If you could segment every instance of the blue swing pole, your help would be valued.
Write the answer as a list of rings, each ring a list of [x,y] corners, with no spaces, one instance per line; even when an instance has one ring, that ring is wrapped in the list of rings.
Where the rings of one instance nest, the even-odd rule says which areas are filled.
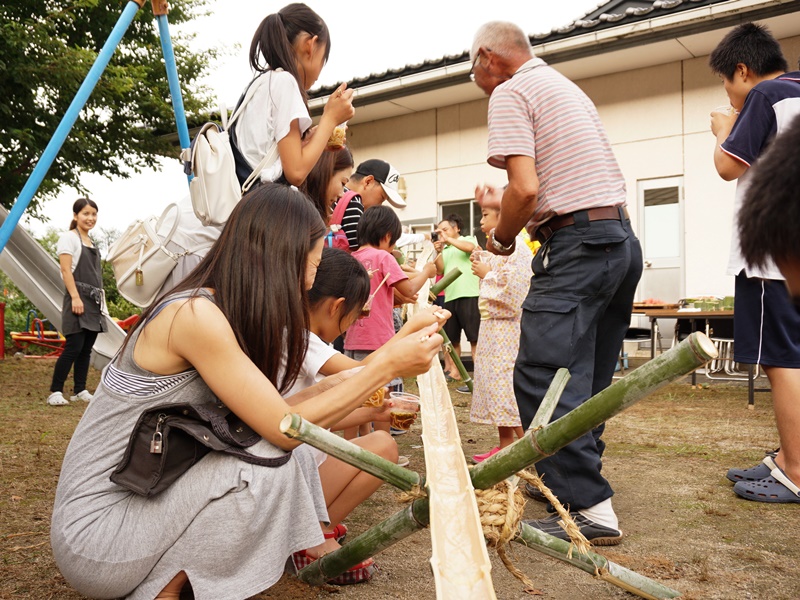
[[[190,140],[188,128],[173,48],[170,35],[166,11],[166,2],[159,8],[154,1],[153,7],[157,20],[162,49],[173,107],[180,146],[184,149],[190,147]]]
[[[41,156],[0,229],[0,253],[4,249],[14,230],[59,152],[71,129],[90,96],[130,24],[145,0],[130,0],[124,10],[106,42]]]

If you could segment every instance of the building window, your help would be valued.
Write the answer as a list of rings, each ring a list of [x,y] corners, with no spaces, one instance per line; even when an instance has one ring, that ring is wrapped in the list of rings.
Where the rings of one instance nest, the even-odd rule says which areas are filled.
[[[462,236],[472,235],[476,237],[479,245],[484,249],[486,246],[486,237],[480,229],[481,212],[478,203],[473,200],[459,202],[439,204],[439,222],[451,214],[458,214],[461,218],[464,224],[464,228],[461,233]]]

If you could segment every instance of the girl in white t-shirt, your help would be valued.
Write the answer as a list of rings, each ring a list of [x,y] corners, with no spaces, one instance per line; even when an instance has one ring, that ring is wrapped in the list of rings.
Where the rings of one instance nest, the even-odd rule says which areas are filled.
[[[272,166],[261,173],[261,181],[280,181],[296,186],[300,186],[327,147],[329,139],[335,128],[353,117],[352,92],[343,84],[330,96],[317,127],[313,128],[308,108],[306,91],[314,85],[329,56],[331,43],[327,24],[305,4],[294,3],[265,18],[258,27],[252,39],[249,56],[250,66],[258,75],[250,84],[257,87],[252,98],[246,105],[230,133],[237,164],[237,173],[242,184],[276,141],[280,159]]]
[[[271,166],[264,169],[259,177],[262,182],[275,181],[300,187],[324,153],[334,128],[353,117],[352,92],[343,84],[330,96],[318,125],[313,128],[308,108],[306,91],[316,82],[330,52],[330,38],[327,26],[315,12],[303,4],[294,3],[265,18],[255,32],[250,49],[250,65],[259,75],[249,84],[258,87],[229,132],[239,182],[241,186],[277,141],[279,159]],[[222,226],[204,226],[194,213],[189,195],[180,202],[177,229],[167,248],[179,256],[177,266],[164,283],[157,297],[170,290],[189,274],[205,255],[222,230]],[[169,219],[164,226],[167,231],[173,222]]]
[[[370,279],[365,269],[358,260],[343,250],[325,247],[313,285],[308,294],[310,325],[308,349],[298,377],[288,396],[315,384],[325,377],[368,363],[372,355],[363,361],[357,361],[342,354],[329,345],[360,317],[370,292]],[[327,551],[334,551],[339,545],[338,540],[347,530],[340,522],[381,486],[382,481],[342,461],[319,452],[319,473],[331,525],[323,529]],[[374,431],[351,440],[355,444],[393,462],[398,462],[398,450],[395,440],[386,431]],[[375,421],[389,423],[392,401],[386,398],[382,407],[359,407],[330,429],[336,431]],[[350,570],[360,570],[359,575],[370,577],[374,566],[371,558]],[[298,570],[312,561],[300,551],[292,557]],[[394,339],[405,337],[405,332],[401,330]],[[290,396],[286,402],[292,403]]]

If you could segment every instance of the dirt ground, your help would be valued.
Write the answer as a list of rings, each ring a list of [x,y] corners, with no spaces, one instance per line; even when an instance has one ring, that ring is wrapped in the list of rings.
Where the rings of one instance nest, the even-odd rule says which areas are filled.
[[[778,443],[768,394],[757,394],[755,410],[746,409],[746,386],[715,381],[708,389],[693,389],[686,380],[669,386],[609,421],[604,471],[615,490],[614,504],[625,538],[620,546],[597,550],[610,560],[680,591],[685,599],[800,599],[800,505],[769,505],[737,499],[724,475],[729,466],[753,466]],[[53,359],[0,360],[0,416],[0,599],[78,599],[55,567],[49,546],[49,519],[62,456],[84,408],[82,403],[54,409],[45,405]],[[332,591],[308,586],[289,576],[254,599],[300,600],[331,597],[364,600],[391,598],[435,599],[435,586],[428,562],[431,550],[429,532],[420,531],[376,556],[380,570],[371,582]],[[513,562],[533,580],[545,599],[564,600],[625,598],[634,596],[568,565],[516,544],[511,547]],[[358,534],[401,508],[397,491],[385,484],[374,497],[354,512],[346,522],[352,534]],[[469,423],[469,397],[452,391],[465,456],[486,451],[497,442],[494,429]],[[522,584],[510,575],[491,550],[496,597],[502,600],[526,598]],[[403,454],[411,456],[410,469],[424,471],[424,461],[418,424],[409,434],[396,438]],[[526,519],[545,516],[544,505],[530,501],[525,510]],[[96,384],[99,373],[90,372],[90,390]]]

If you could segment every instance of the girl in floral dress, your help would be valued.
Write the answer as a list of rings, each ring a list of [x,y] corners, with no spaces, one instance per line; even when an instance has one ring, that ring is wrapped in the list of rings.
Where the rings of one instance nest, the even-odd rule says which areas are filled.
[[[523,432],[514,393],[513,382],[514,365],[518,351],[520,334],[521,305],[527,294],[532,274],[531,263],[533,254],[524,240],[518,237],[514,252],[508,256],[497,256],[477,249],[471,254],[472,272],[480,278],[479,308],[481,317],[480,332],[474,363],[474,386],[470,418],[471,422],[493,425],[498,428],[499,444],[488,452],[472,456],[475,463],[481,462],[512,443],[515,435],[520,438]],[[486,233],[496,226],[500,210],[481,202],[481,230]]]

